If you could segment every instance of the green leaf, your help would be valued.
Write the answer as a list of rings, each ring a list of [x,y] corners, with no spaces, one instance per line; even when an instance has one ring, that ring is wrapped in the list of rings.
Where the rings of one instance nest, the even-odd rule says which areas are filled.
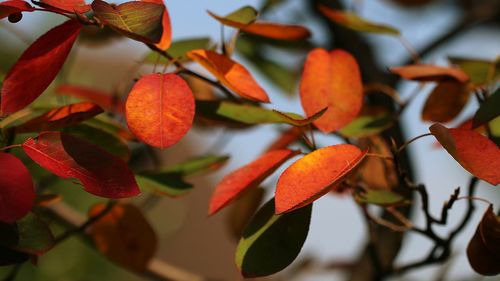
[[[147,43],[158,43],[161,39],[163,31],[162,23],[162,19],[165,8],[162,4],[146,2],[144,1],[133,1],[124,3],[120,5],[112,5],[100,0],[94,0],[92,4],[92,8],[97,18],[103,23],[108,25],[120,33],[135,40],[141,41]]]
[[[36,255],[40,255],[46,252],[54,246],[54,238],[52,233],[47,224],[35,214],[31,213],[13,224],[0,223],[0,246],[16,251]]]
[[[118,157],[127,162],[130,157],[130,151],[127,144],[124,140],[117,136],[104,130],[85,124],[81,124],[66,128],[62,131],[70,134],[75,136],[86,140],[100,147],[110,153]]]
[[[250,6],[245,6],[234,11],[223,17],[217,15],[209,11],[208,13],[222,24],[238,28],[242,27],[249,24],[253,22],[257,19],[258,13],[259,12]]]
[[[354,120],[346,126],[340,130],[341,134],[347,137],[366,137],[372,135],[377,134],[383,131],[391,126],[394,120],[389,114],[383,114],[379,115],[370,116],[368,115],[360,116]]]
[[[500,116],[500,88],[487,99],[482,103],[474,116],[473,123],[473,127],[475,128],[492,120],[499,116]]]
[[[459,67],[469,76],[472,83],[476,85],[483,85],[496,80],[500,79],[500,59],[493,61],[484,60],[467,58],[455,57],[448,57],[449,61],[453,64]]]
[[[178,173],[184,176],[192,175],[198,173],[211,170],[216,170],[222,166],[229,158],[229,156],[222,156],[206,155],[208,156],[197,157],[176,165],[171,166],[161,170],[163,172]]]
[[[238,267],[244,277],[256,277],[269,275],[277,272],[283,269],[293,262],[298,255],[304,243],[308,233],[312,209],[312,204],[289,213],[281,215],[275,215],[274,199],[272,199],[260,209],[246,228],[240,241],[237,247],[235,260]]]
[[[294,113],[285,113],[275,110],[271,110],[256,106],[226,102],[220,102],[217,107],[216,114],[237,121],[247,124],[261,124],[284,123],[296,126],[304,126],[309,124],[320,117],[328,109],[326,108],[306,119],[299,115]]]
[[[384,206],[391,205],[399,204],[404,202],[405,198],[401,195],[391,191],[387,190],[367,190],[364,192],[356,194],[355,198],[360,202],[364,203],[380,205]]]
[[[371,33],[384,34],[396,36],[400,36],[400,31],[393,27],[386,25],[374,23],[362,18],[357,15],[353,13],[332,9],[323,5],[319,5],[319,11],[329,19],[334,22],[347,28],[358,31],[363,32]]]
[[[198,49],[214,50],[214,45],[208,37],[202,37],[200,38],[195,38],[180,40],[172,42],[171,46],[167,50],[167,52],[171,57],[180,61],[184,61],[188,60],[186,53],[193,50]],[[155,52],[151,51],[144,59],[144,63],[157,64],[167,64],[171,63],[171,61]]]

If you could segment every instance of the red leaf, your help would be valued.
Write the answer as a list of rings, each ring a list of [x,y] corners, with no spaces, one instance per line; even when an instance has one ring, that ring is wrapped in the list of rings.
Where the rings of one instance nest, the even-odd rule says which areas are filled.
[[[164,4],[163,0],[141,0],[144,2],[148,2],[153,3],[160,4],[164,6],[164,11],[162,17],[162,25],[163,29],[161,38],[159,42],[160,43],[155,44],[158,48],[162,50],[166,50],[170,47],[171,43],[171,38],[172,36],[170,19],[168,11]]]
[[[39,4],[47,9],[65,12],[83,14],[89,11],[90,11],[91,7],[90,5],[86,4],[85,0],[40,0]]]
[[[191,90],[185,81],[179,76],[175,74],[150,74],[142,77],[133,87],[126,101],[126,117],[128,125],[133,134],[146,143],[155,147],[164,148],[168,147],[178,142],[191,128],[195,112],[195,108],[194,97]]]
[[[12,223],[25,216],[33,207],[35,196],[33,182],[30,173],[21,161],[11,154],[0,152],[0,221],[8,223]]]
[[[440,81],[448,79],[453,79],[460,82],[464,83],[469,81],[469,76],[464,72],[458,68],[446,67],[438,66],[434,65],[416,64],[418,65],[410,65],[399,67],[393,67],[388,70],[393,73],[398,75],[408,80],[427,81]]]
[[[70,135],[62,134],[58,132],[43,132],[35,139],[31,138],[24,142],[23,147],[26,154],[34,161],[47,170],[63,178],[75,178],[81,181],[86,191],[92,194],[103,197],[115,199],[134,196],[139,194],[140,192],[133,174],[126,164],[119,158],[88,142],[74,137]]]
[[[230,89],[240,96],[249,100],[260,102],[269,102],[269,98],[267,94],[258,84],[254,79],[248,70],[238,63],[225,56],[212,51],[199,49],[188,52],[187,56],[191,59],[197,62],[219,79],[222,84]],[[322,107],[313,113],[316,113],[325,107]]]
[[[87,102],[82,102],[80,103],[72,104],[53,109],[44,114],[16,127],[16,133],[29,132],[35,132],[57,130],[69,126],[78,124],[103,112],[102,108],[93,103]]]
[[[23,12],[32,12],[36,10],[31,6],[31,5],[24,1],[18,0],[12,0],[10,1],[5,1],[0,3],[0,19],[7,17],[12,14]]]
[[[336,49],[329,52],[323,49],[315,49],[309,53],[305,62],[300,88],[300,93],[302,106],[307,116],[311,116],[327,106],[328,108],[327,112],[322,116],[313,122],[321,131],[327,133],[335,131],[342,128],[356,118],[361,109],[363,100],[363,89],[359,67],[354,57],[347,52],[339,49]]]
[[[64,63],[79,33],[82,26],[80,23],[74,20],[70,20],[52,29],[43,35],[32,44],[21,56],[8,73],[4,81],[1,91],[1,106],[0,115],[6,115],[17,111],[28,105],[41,95],[54,79]]]
[[[255,160],[225,176],[217,186],[211,198],[209,208],[209,216],[214,214],[234,200],[246,190],[250,188],[255,187],[263,181],[288,159],[298,154],[298,151],[294,151],[286,149],[282,150],[273,150],[261,156]]]
[[[458,163],[465,169],[477,177],[493,185],[500,184],[500,150],[497,145],[486,137],[475,131],[465,129],[455,128],[449,129],[440,124],[435,124],[430,127],[430,131],[436,138],[439,142]]]
[[[109,111],[120,113],[124,113],[125,103],[115,96],[109,93],[102,91],[82,86],[74,85],[60,85],[56,90],[56,94],[72,96],[76,97],[93,102],[97,104],[105,109]]]
[[[351,170],[359,164],[366,154],[368,150],[362,151],[354,145],[346,144],[340,144],[319,149],[310,153],[298,160],[285,170],[278,180],[275,197],[276,210],[276,214],[288,212],[306,206],[330,191],[334,186],[340,183]]]

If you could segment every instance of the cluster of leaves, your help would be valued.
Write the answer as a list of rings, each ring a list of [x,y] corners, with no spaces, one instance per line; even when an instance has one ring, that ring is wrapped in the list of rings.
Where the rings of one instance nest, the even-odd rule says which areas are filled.
[[[192,187],[184,178],[199,171],[213,171],[228,159],[224,156],[204,156],[179,165],[145,172],[134,172],[127,163],[130,158],[128,142],[139,142],[144,145],[165,149],[179,142],[192,127],[195,120],[202,126],[218,125],[239,128],[262,124],[285,124],[290,127],[258,158],[225,176],[217,186],[210,200],[208,212],[211,216],[255,188],[290,159],[296,158],[278,177],[274,198],[259,209],[242,232],[236,252],[236,263],[244,276],[253,277],[273,274],[288,266],[298,255],[308,233],[313,202],[328,193],[349,191],[360,206],[377,205],[391,209],[409,203],[402,189],[411,187],[399,162],[400,154],[408,143],[399,146],[382,137],[382,133],[393,127],[410,101],[402,102],[396,91],[386,85],[363,85],[357,59],[345,50],[308,49],[300,81],[300,101],[306,116],[266,108],[261,105],[272,100],[246,67],[232,58],[233,52],[240,47],[244,55],[252,56],[257,54],[238,44],[239,34],[248,34],[241,40],[267,40],[276,46],[306,40],[312,33],[302,26],[260,21],[254,8],[246,6],[225,16],[209,13],[216,21],[237,31],[230,43],[222,42],[222,52],[216,52],[208,39],[200,38],[172,43],[168,11],[161,0],[132,1],[117,5],[95,0],[89,5],[82,0],[65,1],[43,0],[34,3],[37,8],[22,0],[0,1],[0,17],[17,23],[24,13],[42,10],[63,15],[70,19],[41,36],[26,49],[2,81],[0,109],[2,136],[0,159],[0,214],[1,226],[0,265],[18,263],[43,254],[55,245],[53,233],[36,211],[49,203],[37,203],[43,194],[36,192],[33,178],[23,162],[32,161],[58,177],[77,180],[86,192],[112,200],[109,205],[96,205],[88,212],[93,222],[88,230],[97,249],[117,263],[136,272],[144,271],[156,248],[155,234],[138,207],[113,200],[137,196],[142,191],[175,197],[186,194]],[[500,90],[494,91],[500,74],[499,63],[450,57],[451,67],[418,63],[390,68],[391,72],[407,80],[436,84],[423,109],[422,120],[432,122],[430,133],[462,167],[476,177],[493,185],[500,184],[500,157],[499,140]],[[137,79],[125,101],[97,90],[74,85],[59,85],[58,94],[78,97],[85,101],[46,110],[28,108],[48,87],[58,74],[80,33],[87,26],[108,27],[122,35],[141,42],[152,50],[144,61],[175,65],[176,72],[147,74]],[[471,264],[478,273],[490,275],[500,273],[498,262],[500,221],[490,206],[468,248]],[[321,6],[319,11],[334,22],[357,31],[401,36],[400,32],[392,27],[373,23],[356,15]],[[475,115],[459,127],[449,128],[441,124],[456,119],[472,94],[481,102]],[[394,99],[400,107],[396,110],[368,105],[365,98],[372,92],[382,92]],[[227,96],[220,97],[212,93],[203,100],[186,78],[201,79]],[[339,136],[346,143],[317,146],[313,136],[319,133]],[[190,62],[196,63],[218,80],[213,80],[185,67]],[[118,118],[124,115],[128,130],[120,123],[101,117],[104,111]],[[10,152],[15,147],[22,147],[25,156],[22,161]]]

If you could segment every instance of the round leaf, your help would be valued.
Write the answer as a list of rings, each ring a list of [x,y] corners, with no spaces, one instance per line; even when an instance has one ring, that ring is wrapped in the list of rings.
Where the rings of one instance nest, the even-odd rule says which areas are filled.
[[[436,86],[427,99],[422,112],[422,120],[436,122],[448,122],[454,119],[463,109],[470,97],[468,85],[466,84],[454,81],[443,81]]]

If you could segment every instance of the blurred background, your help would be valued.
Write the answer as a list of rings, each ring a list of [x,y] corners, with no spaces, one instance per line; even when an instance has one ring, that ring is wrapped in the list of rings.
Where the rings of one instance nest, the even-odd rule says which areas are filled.
[[[157,233],[160,243],[157,258],[213,280],[242,280],[234,264],[234,252],[237,240],[228,227],[231,209],[226,209],[211,218],[207,216],[208,200],[217,182],[230,171],[254,159],[278,136],[283,127],[275,125],[266,125],[234,132],[217,127],[207,129],[194,127],[181,142],[164,151],[155,151],[162,165],[174,164],[206,153],[231,156],[228,165],[215,173],[190,179],[195,187],[187,196],[176,199],[162,197],[158,204],[149,205],[144,194],[132,201],[147,208],[146,214]],[[333,3],[357,12],[365,18],[397,27],[416,50],[421,51],[425,62],[446,65],[448,55],[493,60],[500,54],[500,20],[498,16],[481,18],[481,7],[500,7],[496,1],[406,0],[347,0]],[[365,80],[390,82],[387,67],[405,64],[409,59],[409,54],[398,40],[392,37],[376,35],[347,35],[345,30],[333,27],[314,10],[316,0],[243,0],[235,1],[213,0],[168,0],[166,4],[170,14],[174,40],[209,36],[214,43],[220,43],[221,25],[207,14],[207,10],[224,15],[244,5],[251,5],[257,8],[270,5],[262,17],[277,22],[300,24],[309,27],[313,33],[312,44],[330,49],[334,46],[349,49],[359,59]],[[313,214],[309,235],[299,257],[290,268],[275,276],[276,280],[345,280],[345,273],[327,266],[336,263],[349,264],[358,258],[367,241],[365,225],[358,207],[350,196],[333,196],[327,195],[314,203]],[[50,97],[55,85],[66,83],[82,85],[125,95],[139,75],[152,72],[154,66],[141,64],[149,51],[143,44],[124,38],[107,38],[102,40],[80,40],[72,52],[60,75],[41,100],[49,105],[60,102]],[[36,267],[28,263],[23,266],[16,280],[142,280],[138,277],[116,266],[89,248],[78,237],[73,237],[42,257]],[[470,175],[443,150],[434,148],[434,138],[425,138],[409,146],[416,181],[426,183],[430,196],[431,208],[435,215],[440,213],[442,204],[457,187],[466,187]],[[265,49],[266,58],[277,61],[285,71],[284,78],[271,81],[264,76],[256,64],[237,52],[235,58],[247,66],[270,96],[272,102],[268,107],[303,114],[297,94],[297,78],[306,52]],[[22,21],[16,24],[0,21],[0,69],[5,74],[28,44],[50,28],[63,21],[64,17],[41,13],[25,13]],[[416,270],[393,280],[432,280],[446,270],[446,278],[437,280],[500,280],[480,277],[472,271],[465,255],[465,249],[487,205],[478,202],[478,208],[465,231],[459,236],[450,260],[445,264]],[[406,139],[428,132],[429,123],[421,122],[420,112],[431,87],[425,86],[403,116],[403,132]],[[50,182],[51,188],[62,193],[66,201],[84,214],[92,204],[102,200],[73,187],[71,181],[59,181]],[[431,243],[420,236],[408,235],[396,263],[419,259],[427,253]],[[499,204],[498,191],[481,181],[477,195]],[[400,82],[396,85],[403,98],[407,98],[419,85],[414,82]],[[460,219],[467,201],[463,200],[456,203],[450,214],[451,226]],[[466,108],[450,126],[458,124],[472,114],[478,105],[471,98]],[[277,176],[286,164],[261,185],[266,188],[266,198],[272,197]],[[318,143],[323,146],[339,143],[340,139],[318,134]],[[229,39],[233,30],[225,27],[225,39]],[[416,212],[415,223],[422,224],[424,219]],[[301,267],[308,269],[297,273],[294,269]],[[448,233],[445,226],[439,233]]]

